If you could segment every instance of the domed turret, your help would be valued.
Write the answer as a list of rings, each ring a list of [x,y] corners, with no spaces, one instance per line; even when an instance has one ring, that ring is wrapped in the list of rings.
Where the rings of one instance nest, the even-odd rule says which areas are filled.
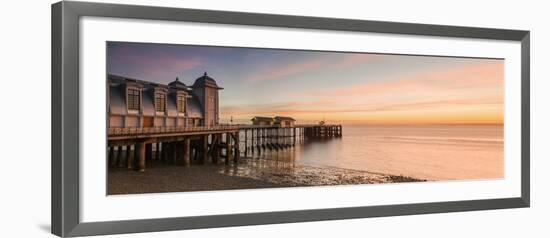
[[[193,92],[198,98],[204,113],[204,118],[203,125],[207,126],[211,126],[219,124],[219,98],[218,91],[224,88],[219,87],[214,79],[208,76],[205,71],[204,75],[196,79],[192,87],[193,88]]]
[[[224,89],[220,87],[219,87],[214,79],[208,76],[206,71],[205,73],[204,71],[204,75],[196,79],[192,87],[195,88],[205,87],[209,87],[219,89]]]

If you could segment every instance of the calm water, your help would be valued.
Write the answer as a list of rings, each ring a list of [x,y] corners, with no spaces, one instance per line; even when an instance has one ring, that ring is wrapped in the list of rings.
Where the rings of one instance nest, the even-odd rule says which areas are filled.
[[[501,125],[465,125],[437,126],[343,126],[343,138],[330,139],[323,141],[311,141],[283,151],[266,152],[260,155],[256,153],[252,156],[260,160],[281,162],[287,166],[304,165],[319,167],[333,167],[412,177],[433,180],[460,179],[478,179],[503,178],[503,129]]]

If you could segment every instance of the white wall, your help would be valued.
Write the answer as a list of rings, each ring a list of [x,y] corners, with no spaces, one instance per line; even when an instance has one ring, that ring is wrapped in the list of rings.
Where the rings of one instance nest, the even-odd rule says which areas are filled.
[[[360,1],[289,1],[275,0],[265,1],[243,0],[221,1],[193,0],[183,1],[137,0],[115,1],[106,1],[143,4],[151,4],[194,8],[319,16],[362,19],[519,29],[531,29],[532,61],[531,65],[532,131],[532,208],[520,209],[378,218],[261,226],[123,235],[112,237],[286,237],[294,237],[299,235],[325,237],[371,236],[378,237],[512,237],[528,235],[524,237],[549,237],[548,218],[550,211],[550,180],[547,175],[550,168],[549,140],[550,94],[550,79],[544,72],[549,66],[550,31],[548,9],[544,1],[436,1]],[[4,3],[1,24],[2,34],[0,48],[2,63],[2,83],[14,83],[10,87],[19,90],[5,90],[0,94],[3,110],[1,125],[11,125],[0,129],[2,150],[0,176],[0,237],[49,237],[50,211],[50,91],[50,5],[52,1],[30,0],[26,1],[11,1]],[[38,122],[35,115],[43,115]]]

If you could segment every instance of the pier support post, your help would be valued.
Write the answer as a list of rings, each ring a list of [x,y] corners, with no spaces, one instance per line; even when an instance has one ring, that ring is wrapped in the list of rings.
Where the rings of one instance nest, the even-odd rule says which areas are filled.
[[[170,161],[175,164],[176,163],[177,155],[176,142],[175,141],[170,143]]]
[[[284,133],[285,129],[284,128],[282,129],[278,128],[274,130],[275,132],[274,134],[275,138],[277,151],[280,148],[282,148],[281,144],[284,144]]]
[[[121,168],[124,167],[124,160],[127,154],[127,152],[123,150],[123,146],[119,146],[118,149],[118,156],[117,167]]]
[[[174,147],[175,149],[175,142],[168,142],[167,145],[166,150],[167,148],[167,155],[166,162],[169,163],[173,163],[175,160],[175,156],[176,158]]]
[[[256,143],[258,154],[259,155],[261,155],[261,144],[260,129],[256,129]]]
[[[167,159],[167,151],[168,153],[167,146],[167,142],[162,142],[161,145],[161,155],[160,157],[162,162],[165,162]]]
[[[122,154],[121,152],[122,150],[122,146],[119,146],[118,145],[117,150],[115,154],[112,166],[115,167],[118,165],[118,161],[120,158]]]
[[[316,139],[318,138],[318,127],[316,126],[317,127],[313,127],[312,130],[313,130],[312,133],[313,134],[312,137]]]
[[[268,148],[270,141],[270,130],[272,129],[264,129],[263,134],[264,132],[263,137],[263,146],[265,152],[265,148]]]
[[[272,147],[272,136],[273,132],[271,128],[269,129],[267,129],[266,134],[267,140],[267,144],[266,144],[271,151]]]
[[[277,137],[281,138],[281,143],[280,148],[284,149],[285,147],[286,149],[287,139],[287,131],[288,129],[286,128],[285,128],[278,130],[280,131],[280,135]]]
[[[258,129],[257,132],[257,142],[258,154],[261,154],[262,150],[262,129]]]
[[[232,159],[231,142],[231,133],[226,133],[226,157],[225,164],[228,165]]]
[[[219,160],[219,146],[221,138],[221,134],[213,134],[212,137],[212,142],[211,146],[212,154],[212,163],[217,164],[218,164]]]
[[[238,130],[235,134],[235,149],[234,162],[237,163],[240,157],[240,141],[239,134]]]
[[[208,161],[208,135],[204,135],[203,137],[202,135],[202,141],[201,145],[202,147],[202,151],[201,164],[206,164]]]
[[[246,128],[244,131],[245,134],[244,139],[245,141],[244,146],[245,144],[244,152],[246,158],[248,154],[248,132]]]
[[[171,146],[172,152],[172,162],[175,164],[177,164],[178,152],[178,143],[177,141],[170,143],[173,145]]]
[[[127,145],[129,146],[126,146],[126,154],[127,152],[126,159],[126,167],[131,170],[133,167],[133,162],[135,153],[136,152],[132,150],[132,146],[131,145]]]
[[[163,158],[163,162],[167,162],[170,161],[171,155],[171,143],[169,142],[164,142],[163,145],[163,150],[164,154]]]
[[[250,144],[251,154],[253,157],[255,149],[255,147],[254,149],[255,143],[255,139],[254,134],[255,130],[253,129],[251,129],[251,137],[250,141],[251,139]]]
[[[155,154],[154,158],[155,160],[159,160],[160,156],[160,143],[158,142],[156,143],[155,144]]]
[[[108,147],[109,151],[108,155],[107,164],[108,166],[112,166],[114,158],[114,147],[110,146],[112,147]]]
[[[148,161],[152,160],[153,151],[152,149],[152,145],[153,144],[149,143],[147,144],[146,145],[146,160]]]
[[[319,136],[319,132],[318,134],[319,130],[318,131],[319,127],[316,126],[316,127],[311,128],[313,129],[313,138],[317,139]]]
[[[184,154],[183,163],[185,167],[189,167],[190,165],[190,141],[187,137],[184,141]]]
[[[112,166],[110,167],[116,167],[118,159],[118,146],[111,147],[113,148],[113,155],[112,160],[110,165]]]
[[[166,142],[164,143],[165,147],[163,148],[165,151],[165,155],[164,162],[169,162],[171,157],[171,142]]]
[[[293,147],[296,143],[296,128],[293,128]]]
[[[137,165],[136,169],[140,172],[144,172],[145,170],[145,149],[145,144],[144,142],[140,142],[136,144],[137,150],[137,154],[136,152],[137,158]]]

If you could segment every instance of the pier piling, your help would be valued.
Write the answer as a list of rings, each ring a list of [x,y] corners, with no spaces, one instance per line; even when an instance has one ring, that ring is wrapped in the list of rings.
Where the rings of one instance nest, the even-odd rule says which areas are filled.
[[[139,142],[137,145],[137,160],[135,164],[137,164],[136,170],[143,172],[145,171],[145,143],[143,142]]]
[[[123,146],[119,146],[118,156],[117,167],[121,168],[124,167],[124,163],[128,153],[127,152],[124,148]]]
[[[184,141],[184,155],[183,162],[184,166],[189,167],[191,163],[190,162],[190,139],[188,138],[187,137]]]
[[[130,170],[133,169],[133,163],[135,152],[136,151],[132,150],[132,145],[127,145],[126,148],[127,153],[126,158],[126,168]]]

